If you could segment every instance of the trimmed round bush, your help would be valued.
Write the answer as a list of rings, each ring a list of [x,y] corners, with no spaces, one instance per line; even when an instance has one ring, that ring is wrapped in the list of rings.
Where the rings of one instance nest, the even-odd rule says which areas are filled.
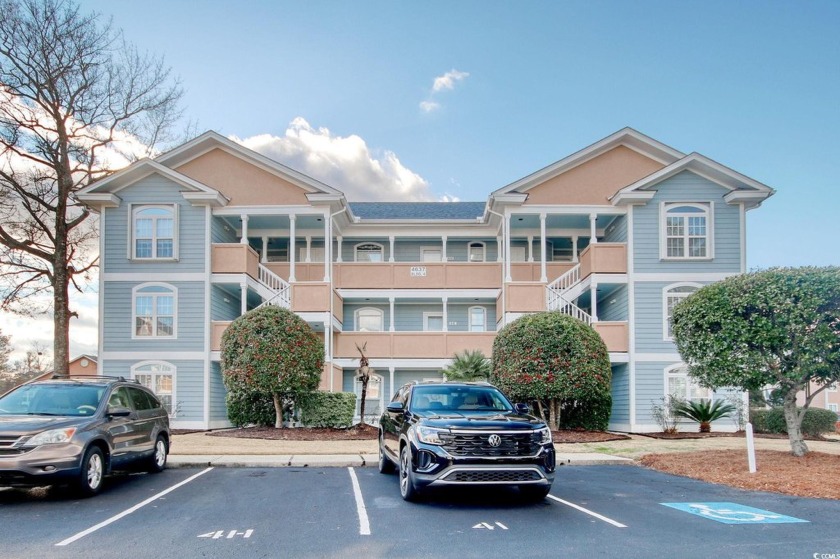
[[[241,427],[249,425],[266,426],[272,426],[275,422],[275,410],[272,395],[245,388],[239,388],[234,391],[228,392],[226,396],[227,414],[229,419],[234,426]]]
[[[812,436],[817,436],[827,433],[835,433],[838,414],[830,410],[818,408],[808,408],[803,418],[801,427],[803,435]],[[767,410],[761,409],[754,409],[750,411],[750,420],[756,432],[779,434],[787,434],[787,427],[783,408],[772,408]]]

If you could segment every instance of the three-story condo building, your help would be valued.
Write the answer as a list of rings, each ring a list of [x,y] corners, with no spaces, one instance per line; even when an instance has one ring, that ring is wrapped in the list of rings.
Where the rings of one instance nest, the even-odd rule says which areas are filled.
[[[669,315],[675,303],[703,285],[746,270],[746,213],[774,193],[772,189],[697,153],[685,154],[627,127],[582,150],[490,194],[486,202],[424,203],[348,202],[342,192],[243,147],[211,131],[155,159],[143,159],[81,191],[78,197],[100,214],[101,244],[99,350],[99,373],[130,375],[155,390],[168,404],[174,428],[214,428],[228,425],[220,364],[220,336],[233,319],[264,303],[290,307],[322,336],[327,357],[319,388],[329,391],[356,391],[357,345],[365,344],[376,376],[369,387],[367,412],[377,416],[395,389],[413,379],[437,378],[455,352],[476,348],[489,356],[496,331],[521,315],[548,309],[566,312],[593,325],[607,344],[613,368],[612,429],[628,431],[659,431],[650,410],[668,392],[692,399],[709,395],[690,381],[670,336]]]

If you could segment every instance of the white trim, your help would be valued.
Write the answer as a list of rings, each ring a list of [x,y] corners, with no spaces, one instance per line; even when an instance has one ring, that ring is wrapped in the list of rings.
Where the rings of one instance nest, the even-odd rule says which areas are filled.
[[[467,320],[467,332],[487,332],[487,321],[488,315],[486,306],[476,305],[472,305],[468,307]],[[473,309],[481,309],[483,318],[482,321],[482,326],[481,330],[472,330],[472,315]]]
[[[210,424],[210,392],[211,366],[210,355],[212,327],[211,305],[212,289],[211,279],[212,273],[212,265],[211,258],[205,258],[204,287],[204,355],[203,412],[203,417],[205,425],[209,428]],[[212,211],[209,205],[205,209],[205,247],[211,246],[212,232]]]
[[[627,355],[629,388],[628,394],[629,400],[629,419],[631,426],[636,420],[636,383],[635,364],[636,360],[635,345],[635,285],[636,281],[634,245],[635,241],[634,206],[629,205],[626,221],[627,235],[627,276],[628,284],[627,288],[628,294],[628,351]]]
[[[138,262],[170,262],[179,260],[179,204],[129,204],[130,211],[129,218],[130,225],[129,250],[129,259]],[[172,215],[168,219],[172,219],[173,223],[173,235],[172,240],[173,244],[171,257],[157,257],[156,228],[157,219],[161,218],[166,219],[164,216],[156,216],[151,218],[152,224],[152,235],[151,239],[152,256],[148,257],[138,257],[136,250],[136,228],[137,214],[142,211],[150,210],[151,209],[158,209],[170,211]]]
[[[681,362],[682,358],[678,353],[637,353],[635,356],[635,361],[648,363],[651,362]]]
[[[446,332],[446,324],[444,324],[444,313],[441,309],[441,311],[423,311],[423,332]],[[441,330],[431,330],[428,323],[429,319],[435,317],[440,317],[442,326]]]
[[[467,242],[467,262],[487,262],[487,242],[483,241],[472,240]],[[473,245],[481,245],[481,260],[471,260],[471,250],[473,247]]]
[[[674,342],[673,336],[668,335],[669,324],[668,305],[668,299],[670,296],[674,296],[684,299],[704,286],[693,282],[679,282],[662,287],[662,327],[663,341]],[[681,287],[693,287],[695,288],[694,292],[689,293],[669,294],[669,291]]]
[[[740,251],[740,262],[741,274],[746,273],[747,270],[746,265],[747,260],[746,255],[747,255],[746,242],[746,206],[742,202],[739,206],[739,217]]]
[[[195,273],[143,272],[139,273],[131,272],[118,273],[108,273],[100,274],[106,282],[127,282],[131,281],[146,282],[160,281],[163,280],[170,282],[203,282],[205,279],[205,273],[201,272]]]
[[[175,360],[198,361],[203,361],[206,354],[202,351],[171,351],[147,350],[145,351],[116,351],[102,352],[100,358],[100,362],[107,360],[148,360],[152,354],[156,360],[161,360],[170,361]]]
[[[132,310],[131,317],[131,340],[148,340],[153,341],[176,340],[178,336],[179,293],[177,287],[168,283],[160,282],[148,282],[136,285],[132,288],[131,301]],[[156,318],[157,316],[157,296],[171,297],[173,300],[173,331],[172,335],[161,335],[153,334],[146,336],[138,335],[136,331],[137,308],[136,301],[139,296],[148,297],[152,297],[152,322],[152,331],[157,332]],[[139,291],[151,287],[158,287],[166,289],[171,293],[165,293],[154,291],[147,294],[139,293]]]
[[[375,263],[380,264],[386,262],[384,245],[377,242],[365,241],[354,244],[353,249],[354,263]],[[358,258],[358,249],[363,246],[375,246],[379,247],[381,259],[377,261],[364,260],[360,261]],[[373,251],[364,251],[367,252],[373,253]]]
[[[609,352],[609,359],[611,364],[620,364],[629,363],[630,358],[628,353],[620,352]]]
[[[714,390],[702,388],[688,373],[688,367],[683,361],[666,366],[663,370],[663,395],[668,396],[671,394],[669,390],[669,380],[673,377],[684,377],[686,382],[686,387],[689,388],[693,386],[700,390],[708,390],[710,400],[715,400],[715,394]],[[686,398],[687,394],[678,394],[679,399],[696,399],[694,398]],[[682,371],[678,373],[675,371]]]
[[[177,407],[178,401],[176,397],[177,387],[177,366],[169,362],[157,359],[143,361],[137,362],[130,367],[130,374],[131,378],[136,380],[137,369],[141,367],[158,365],[168,368],[168,371],[162,372],[145,372],[141,371],[140,374],[147,374],[151,375],[153,379],[157,375],[167,375],[171,377],[172,389],[170,396],[171,398],[171,409],[169,414],[170,418],[177,416]],[[153,387],[146,387],[151,390],[157,395]],[[154,385],[154,380],[152,384]]]
[[[723,280],[734,275],[739,275],[736,270],[731,272],[709,273],[695,273],[691,272],[675,273],[642,273],[634,274],[634,282],[668,282],[685,281],[708,282],[714,282]]]
[[[372,300],[384,301],[391,297],[396,298],[441,300],[444,295],[449,299],[474,298],[496,299],[500,293],[501,289],[390,289],[344,289],[340,288],[335,290],[343,300],[351,299],[368,298]]]
[[[370,366],[376,369],[385,369],[391,367],[400,369],[437,370],[442,369],[451,363],[451,358],[439,359],[402,359],[377,358],[369,360]],[[343,369],[354,369],[358,367],[358,358],[333,358],[333,364]]]
[[[100,356],[104,346],[104,310],[105,288],[105,279],[102,270],[106,266],[105,239],[106,235],[100,233],[105,231],[105,212],[100,213],[99,231],[100,229],[99,242],[99,252],[101,260],[100,269],[98,276],[98,307],[97,311],[98,315],[97,334],[98,345],[97,352]],[[100,357],[97,361],[97,375],[103,376],[103,365]]]
[[[444,252],[442,246],[437,246],[430,245],[426,246],[420,246],[420,262],[426,263],[427,262],[433,263],[436,262],[444,262]],[[438,260],[425,260],[425,252],[435,252],[435,251],[439,253],[440,257]]]
[[[667,261],[706,261],[714,259],[714,202],[681,201],[664,201],[659,203],[660,209],[660,217],[659,246],[660,260]],[[684,219],[684,233],[682,237],[684,256],[668,256],[667,251],[667,242],[668,238],[667,227],[667,220],[670,211],[678,207],[691,207],[702,210],[703,214],[683,213],[675,213],[670,216]],[[689,255],[689,225],[688,220],[692,217],[701,217],[705,219],[705,245],[706,254],[701,257],[694,257]]]
[[[368,306],[354,310],[354,330],[352,331],[359,332],[365,331],[370,332],[384,332],[385,323],[384,316],[384,311],[376,307]],[[379,330],[360,330],[359,325],[359,318],[360,314],[365,311],[374,311],[378,314],[379,318],[380,324]]]

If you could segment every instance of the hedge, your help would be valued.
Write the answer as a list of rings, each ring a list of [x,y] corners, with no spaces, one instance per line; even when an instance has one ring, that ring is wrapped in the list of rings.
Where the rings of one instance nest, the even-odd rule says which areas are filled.
[[[334,393],[326,392],[314,392],[307,395],[300,403],[300,415],[303,425],[309,427],[320,427],[343,428],[350,427],[353,422],[357,398],[356,394],[347,392]]]
[[[276,414],[272,395],[242,387],[227,393],[226,400],[228,417],[233,425],[241,427],[249,425],[268,426],[274,426]]]
[[[808,408],[803,418],[801,427],[803,435],[818,436],[824,433],[831,433],[835,432],[838,419],[837,413],[830,410],[818,408]],[[764,433],[787,434],[787,428],[783,408],[773,408],[769,409],[750,409],[750,420],[756,432]]]

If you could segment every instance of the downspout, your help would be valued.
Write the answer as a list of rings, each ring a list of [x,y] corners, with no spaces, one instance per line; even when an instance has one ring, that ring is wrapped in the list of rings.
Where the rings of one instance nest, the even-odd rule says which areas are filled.
[[[505,262],[509,257],[508,253],[504,253],[504,257],[502,261],[501,274],[501,283],[502,291],[501,295],[502,315],[502,321],[503,327],[506,323],[506,303],[505,274]],[[501,218],[501,229],[502,245],[496,249],[500,251],[508,244],[505,235],[505,226],[504,228],[505,216],[490,209],[488,204],[487,212]],[[497,332],[498,330],[498,324],[497,326]]]
[[[330,377],[329,388],[330,392],[334,392],[334,376],[333,361],[335,352],[334,347],[333,321],[334,313],[334,279],[333,266],[334,256],[332,252],[333,228],[333,218],[337,215],[346,211],[346,206],[340,210],[334,213],[330,214],[329,221],[329,237],[326,242],[329,242],[330,250],[328,251],[330,255],[329,262],[329,275],[330,279],[329,290],[329,308],[328,325],[324,326],[329,328],[330,366]],[[325,336],[328,334],[325,329]]]

